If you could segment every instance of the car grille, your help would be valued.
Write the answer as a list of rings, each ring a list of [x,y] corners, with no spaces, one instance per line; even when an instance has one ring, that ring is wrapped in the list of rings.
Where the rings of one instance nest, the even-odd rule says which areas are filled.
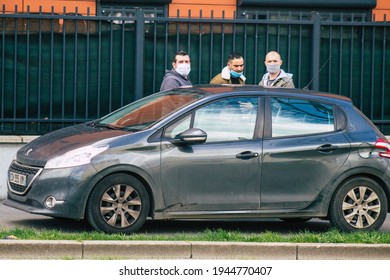
[[[22,165],[14,161],[13,161],[9,168],[8,173],[8,178],[7,180],[9,188],[12,192],[17,194],[22,195],[26,194],[35,178],[41,173],[43,169],[41,168]],[[10,181],[10,174],[12,173],[24,176],[26,176],[26,183],[25,185],[21,185]]]

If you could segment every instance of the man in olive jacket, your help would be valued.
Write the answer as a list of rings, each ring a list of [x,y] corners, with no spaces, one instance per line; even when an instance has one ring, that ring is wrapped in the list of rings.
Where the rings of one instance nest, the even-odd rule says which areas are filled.
[[[210,82],[210,84],[244,84],[246,79],[244,75],[243,76],[244,64],[244,60],[241,54],[237,53],[233,53],[228,56],[227,66],[223,68],[221,73],[217,74]]]

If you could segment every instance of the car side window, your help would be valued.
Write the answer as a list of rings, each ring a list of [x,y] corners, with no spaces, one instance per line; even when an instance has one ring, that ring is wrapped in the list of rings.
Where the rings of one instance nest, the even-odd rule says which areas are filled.
[[[207,133],[207,143],[225,141],[236,141],[253,139],[255,128],[258,104],[258,97],[237,97],[233,98],[222,99],[206,105],[196,110],[194,113],[183,118],[166,128],[164,137],[175,138],[178,134],[191,127],[202,129]]]
[[[329,132],[335,130],[334,114],[332,105],[325,104],[308,100],[288,98],[271,98],[272,118],[272,137],[277,137],[310,134]]]

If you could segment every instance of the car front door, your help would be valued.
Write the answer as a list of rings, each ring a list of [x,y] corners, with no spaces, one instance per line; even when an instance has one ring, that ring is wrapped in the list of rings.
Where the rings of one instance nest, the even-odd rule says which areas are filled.
[[[260,201],[260,182],[261,168],[260,159],[262,152],[262,141],[254,138],[257,133],[256,124],[259,109],[258,102],[258,97],[236,97],[215,101],[200,108],[166,128],[164,136],[167,140],[162,142],[161,167],[161,175],[165,204],[168,211],[217,211],[258,209]],[[169,141],[188,128],[199,128],[207,133],[207,139],[205,143],[192,145],[174,145]]]
[[[263,156],[261,194],[261,209],[296,209],[305,207],[312,203],[322,190],[332,179],[347,159],[350,149],[350,145],[342,132],[337,129],[334,114],[335,109],[332,105],[315,102],[310,100],[274,97],[267,100],[266,105],[271,108],[267,124],[266,133],[268,137],[265,137],[263,144]]]

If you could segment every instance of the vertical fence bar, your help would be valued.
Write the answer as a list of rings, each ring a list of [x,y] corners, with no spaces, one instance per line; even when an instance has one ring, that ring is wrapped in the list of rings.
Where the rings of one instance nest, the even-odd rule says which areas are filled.
[[[203,31],[203,27],[202,20],[199,24],[199,46],[198,63],[198,83],[199,83],[202,71],[202,61],[201,59],[203,55],[202,50],[202,45]],[[202,16],[202,9],[200,12],[200,19]]]
[[[66,8],[64,7],[63,13],[64,17],[62,29],[62,72],[61,81],[62,79],[61,86],[61,94],[62,98],[61,109],[61,117],[63,121],[65,117],[65,94],[66,74],[66,29],[67,29],[65,17],[66,12]]]
[[[29,75],[30,61],[29,62],[30,54],[29,52],[30,48],[30,20],[28,17],[26,20],[26,63],[25,76],[26,74],[25,83],[25,96],[26,100],[25,105],[25,114],[27,120],[29,117],[29,89],[30,79]],[[25,131],[28,131],[28,124],[26,121],[25,126]],[[30,12],[29,9],[29,5],[27,8],[27,14],[31,13]]]
[[[38,106],[37,111],[37,118],[41,120],[41,106],[42,86],[42,20],[40,17],[38,20],[38,70],[38,98],[37,102]],[[37,123],[38,127],[38,131],[39,131],[41,126],[41,122],[39,120]],[[42,13],[42,8],[40,5],[39,14],[40,16]]]
[[[291,72],[291,65],[290,67],[291,63],[290,64],[291,60],[291,36],[292,38],[291,33],[292,33],[291,28],[291,24],[289,24],[288,27],[288,32],[287,41],[288,39],[287,46],[287,59],[288,67],[287,71],[290,72]],[[291,13],[290,16],[291,18]]]
[[[381,90],[381,119],[383,120],[385,117],[385,108],[384,110],[385,102],[385,83],[386,75],[385,77],[386,69],[386,51],[387,27],[385,26],[382,28],[384,29],[383,33],[384,33],[383,43],[382,48],[383,48],[382,61],[382,67]],[[381,129],[383,129],[383,125],[381,125]]]
[[[14,55],[13,60],[14,58],[13,64],[14,68],[13,75],[14,73],[13,80],[13,118],[16,119],[17,115],[16,116],[17,108],[17,82],[17,65],[18,47],[17,49],[18,43],[18,18],[15,18],[14,25]],[[13,129],[16,130],[16,122],[13,122]],[[17,6],[15,6],[15,14],[17,11]]]
[[[339,63],[339,67],[338,71],[339,75],[338,82],[339,80],[339,85],[338,94],[342,94],[342,80],[343,82],[342,75],[343,63],[342,59],[343,57],[342,53],[343,47],[343,34],[344,30],[342,25],[340,28],[340,39],[339,48],[340,52]]]
[[[136,34],[135,61],[134,69],[138,69],[135,72],[135,82],[134,95],[135,99],[139,99],[143,97],[144,93],[143,94],[144,88],[144,57],[145,31],[144,14],[142,9],[136,9]]]
[[[320,56],[320,51],[321,29],[321,23],[320,14],[317,12],[313,12],[312,15],[313,24],[312,28],[313,28],[312,32],[313,36],[312,41],[312,75],[311,73],[312,79],[312,89],[315,90],[319,90],[319,84]]]
[[[259,69],[258,68],[258,64],[257,62],[259,61],[258,48],[259,29],[257,23],[255,26],[255,34],[254,39],[255,37],[254,55],[254,62],[255,60],[254,69],[254,78],[255,84],[257,84],[259,80],[258,79],[258,73]]]
[[[329,42],[328,46],[329,50],[329,63],[328,80],[328,86],[327,91],[330,92],[331,92],[332,77],[331,72],[332,74],[332,63],[331,59],[332,55],[332,51],[333,35],[333,26],[329,26]]]
[[[5,23],[6,19],[2,17],[1,21],[2,29],[2,38],[1,42],[2,46],[1,61],[1,96],[2,100],[1,105],[1,119],[4,119],[5,115],[4,108],[5,110],[5,47],[6,43],[5,30]],[[4,122],[1,122],[1,131],[5,130],[4,129]],[[2,12],[4,15],[5,11],[5,5],[3,5],[2,8]]]
[[[214,22],[212,21],[210,24],[210,49],[209,54],[210,52],[209,58],[210,56],[210,61],[213,61],[213,53],[214,47],[213,49],[214,43]],[[209,66],[209,79],[207,80],[211,80],[210,76],[212,75],[213,71],[213,63],[210,63]],[[213,19],[214,17],[214,11],[211,11],[211,18]]]
[[[49,109],[49,119],[53,119],[53,99],[54,85],[53,81],[54,73],[54,33],[55,32],[54,27],[54,19],[51,19],[50,43],[50,55],[49,76],[49,80],[50,78],[49,87],[49,101],[48,103],[50,108]],[[53,123],[49,121],[49,126],[50,132],[53,128]],[[51,9],[51,13],[53,16],[54,12],[54,7],[52,7]],[[55,20],[59,21],[59,18]]]
[[[372,68],[371,74],[371,78],[370,97],[370,111],[369,118],[372,119],[374,118],[374,95],[375,89],[374,85],[375,73],[375,42],[376,32],[376,28],[377,27],[373,26],[372,35],[372,46],[371,65],[371,70]]]
[[[364,81],[365,83],[364,74],[364,60],[365,54],[364,56],[365,48],[365,28],[363,25],[362,29],[361,40],[361,56],[360,60],[361,60],[360,79],[361,80],[360,83],[359,100],[360,104],[359,105],[361,109],[363,105],[364,87]]]
[[[125,66],[125,35],[126,37],[125,28],[125,22],[123,22],[121,26],[121,62],[120,73],[120,106],[121,108],[124,104],[124,92]],[[154,82],[155,72],[153,72],[153,84],[154,86]]]
[[[77,87],[78,82],[77,84],[78,78],[77,80],[78,68],[78,63],[77,65],[78,59],[78,19],[75,19],[74,22],[74,64],[73,83],[74,81],[73,90],[73,119],[75,120],[77,116],[77,94],[78,96]],[[75,14],[78,16],[78,11],[76,6]]]
[[[299,34],[298,49],[299,47],[298,54],[298,64],[299,66],[302,65],[302,36],[303,30],[302,25],[299,25]],[[298,83],[298,87],[302,87],[302,74],[301,67],[299,67],[298,70],[298,76],[299,78]]]
[[[354,39],[353,41],[354,33],[354,28],[355,27],[351,26],[351,30],[350,35],[351,36],[350,41],[350,61],[349,80],[349,96],[352,100],[353,96],[353,83],[354,65],[353,61],[354,47]]]
[[[85,72],[86,70],[85,76],[86,74],[85,83],[85,96],[86,100],[85,109],[85,114],[84,114],[86,121],[89,117],[89,83],[90,63],[90,20],[87,20],[86,25],[86,68]],[[87,16],[89,17],[90,15],[90,11],[88,7],[87,12]]]
[[[101,79],[102,59],[101,55],[102,51],[102,21],[99,21],[98,28],[98,50],[97,54],[98,58],[97,67],[97,79],[98,77],[97,86],[97,117],[101,117],[100,109],[101,97]]]
[[[186,51],[190,56],[191,54],[191,23],[189,20],[187,23],[187,47]],[[189,18],[191,18],[191,11],[190,9],[188,14]]]
[[[108,108],[108,112],[110,112],[112,111],[113,93],[113,81],[112,83],[113,75],[113,24],[114,24],[112,20],[110,22],[110,27],[109,54],[109,95]],[[123,24],[124,24],[123,20],[122,23]],[[141,81],[143,80],[138,80]]]
[[[221,52],[221,59],[220,68],[222,69],[224,67],[225,61],[225,29],[225,22],[222,22],[221,25],[221,47],[222,45]],[[211,80],[212,76],[210,79]]]

